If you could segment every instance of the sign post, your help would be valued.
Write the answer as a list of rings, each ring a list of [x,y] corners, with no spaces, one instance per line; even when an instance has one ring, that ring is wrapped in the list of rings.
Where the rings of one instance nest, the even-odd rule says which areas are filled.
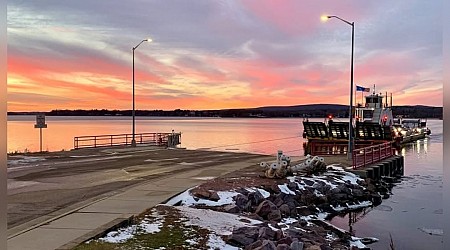
[[[45,114],[37,114],[36,117],[36,123],[34,127],[40,129],[40,152],[42,152],[42,128],[47,128],[47,124],[45,124]]]

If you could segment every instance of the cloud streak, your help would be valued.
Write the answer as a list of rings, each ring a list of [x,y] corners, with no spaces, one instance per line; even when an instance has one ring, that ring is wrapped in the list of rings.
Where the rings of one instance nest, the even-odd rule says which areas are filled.
[[[333,14],[355,23],[355,83],[372,88],[374,83],[381,92],[393,92],[396,105],[420,104],[442,106],[442,36],[440,2],[415,0],[395,2],[385,0],[377,1],[282,1],[233,0],[188,2],[179,0],[171,1],[65,1],[43,0],[43,1],[8,2],[8,107],[10,111],[88,108],[130,109],[131,104],[131,48],[149,35],[154,42],[142,44],[135,52],[136,94],[137,107],[144,109],[208,109],[252,107],[271,105],[291,105],[317,103],[348,103],[350,72],[350,42],[351,28],[346,24],[334,19],[326,23],[320,22],[320,14]]]

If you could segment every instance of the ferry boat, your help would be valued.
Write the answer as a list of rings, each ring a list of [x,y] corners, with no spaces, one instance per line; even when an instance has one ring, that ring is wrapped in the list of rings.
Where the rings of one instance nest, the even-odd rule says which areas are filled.
[[[365,97],[365,104],[359,103],[355,105],[354,112],[354,119],[352,119],[353,136],[355,148],[392,141],[395,147],[401,147],[403,144],[424,138],[431,133],[426,124],[426,120],[420,119],[404,119],[400,118],[394,119],[392,112],[392,94],[390,97],[390,105],[387,100],[388,95],[376,94],[375,87],[373,92]],[[303,137],[308,140],[308,144],[312,143],[316,145],[331,146],[337,148],[341,147],[340,151],[345,151],[348,143],[349,126],[349,122],[338,122],[333,120],[331,115],[323,122],[311,122],[307,119],[303,119]],[[305,154],[310,153],[309,145],[305,145]],[[386,98],[386,102],[383,102],[383,98]]]

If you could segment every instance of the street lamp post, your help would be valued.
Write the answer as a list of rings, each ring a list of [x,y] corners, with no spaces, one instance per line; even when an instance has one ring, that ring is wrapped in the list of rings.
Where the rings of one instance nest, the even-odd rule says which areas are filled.
[[[149,39],[144,39],[138,44],[134,47],[132,49],[133,60],[132,65],[132,139],[131,143],[132,147],[135,147],[136,145],[135,134],[135,78],[134,61],[134,57],[135,51],[144,41],[150,42],[153,40]]]
[[[353,120],[353,77],[353,71],[354,65],[353,67],[354,47],[354,22],[350,22],[339,17],[334,15],[330,16],[322,16],[322,20],[325,21],[328,19],[332,18],[336,18],[344,22],[352,27],[352,31],[351,50],[351,71],[350,91],[350,95],[349,116],[349,126],[348,145],[348,159],[352,161],[353,143],[353,128],[352,124]]]

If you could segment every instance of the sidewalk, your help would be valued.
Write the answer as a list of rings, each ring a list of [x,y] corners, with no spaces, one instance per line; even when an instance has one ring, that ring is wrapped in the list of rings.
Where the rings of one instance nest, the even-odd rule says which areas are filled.
[[[148,181],[142,184],[132,187],[121,193],[95,201],[68,212],[55,218],[51,218],[44,222],[20,232],[8,235],[7,250],[31,250],[70,249],[82,242],[101,233],[107,229],[124,221],[135,215],[137,215],[154,206],[187,189],[205,182],[208,178],[221,176],[237,170],[258,164],[262,161],[272,160],[273,156],[261,156],[261,157],[248,160],[217,165],[206,168],[196,169],[178,174],[174,174],[157,179]]]

